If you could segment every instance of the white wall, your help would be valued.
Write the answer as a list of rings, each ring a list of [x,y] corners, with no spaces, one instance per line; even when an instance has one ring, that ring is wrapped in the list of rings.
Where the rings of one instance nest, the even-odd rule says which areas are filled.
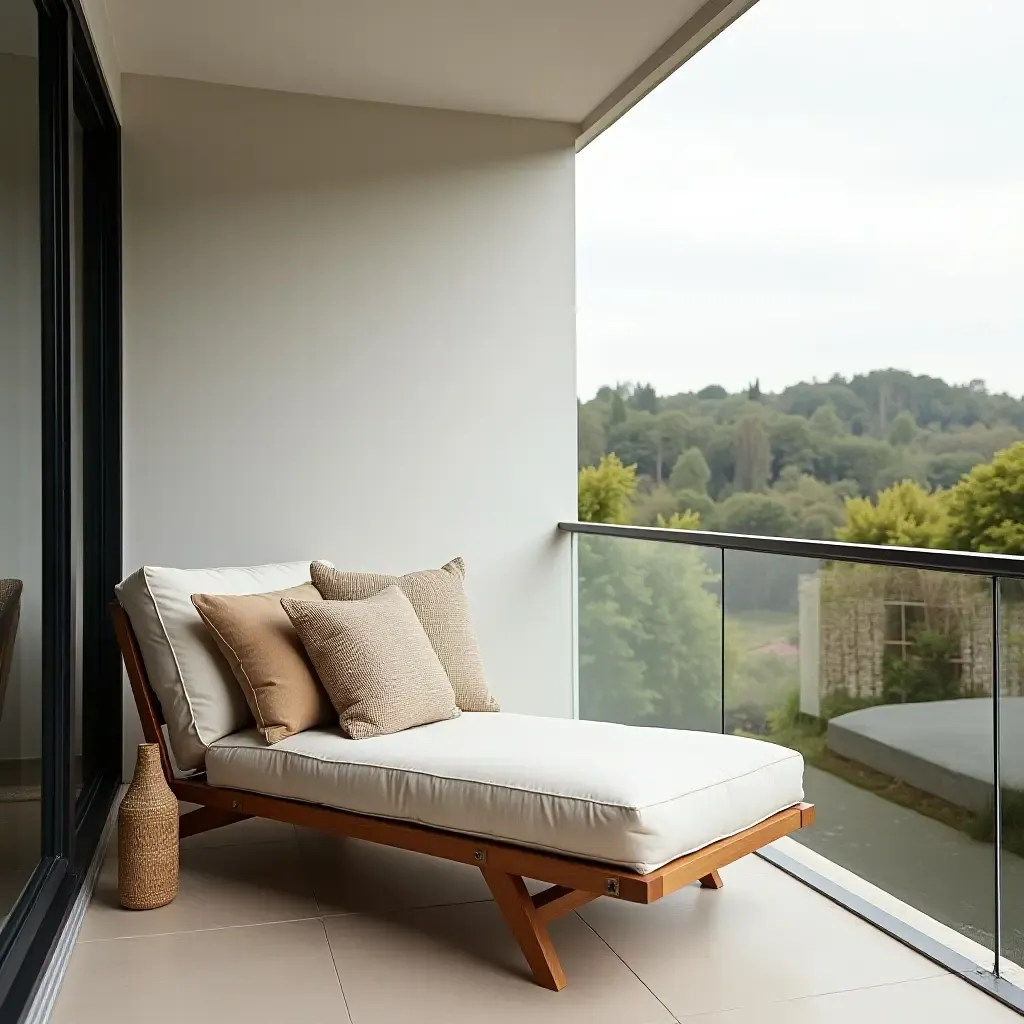
[[[491,683],[506,709],[560,715],[571,714],[571,586],[569,544],[553,529],[557,519],[575,516],[574,131],[561,124],[373,104],[127,75],[122,78],[124,138],[124,344],[125,570],[144,563],[197,566],[318,557],[355,569],[401,572],[440,564],[458,553],[469,561],[468,588]]]

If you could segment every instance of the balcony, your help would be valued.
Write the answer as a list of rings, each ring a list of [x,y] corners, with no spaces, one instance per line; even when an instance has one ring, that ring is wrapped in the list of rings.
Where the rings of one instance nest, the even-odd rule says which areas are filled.
[[[536,988],[476,869],[257,818],[183,841],[181,893],[169,907],[136,915],[117,906],[116,849],[108,848],[53,1019],[86,1024],[134,1019],[141,1003],[156,1023],[194,1010],[246,1019],[351,1020],[357,1024],[407,1020],[766,1021],[1011,1021],[1021,1005],[1024,861],[1016,822],[1022,674],[1017,583],[1024,570],[1011,558],[584,524],[562,524],[572,536],[576,599],[576,715],[637,725],[747,734],[797,748],[806,756],[806,796],[818,806],[817,823],[724,869],[722,892],[689,886],[649,908],[599,900],[558,921],[552,929],[572,984],[558,996]]]
[[[367,0],[289,4],[232,0],[20,0],[21,15],[0,17],[4,132],[2,260],[5,446],[0,688],[0,1019],[104,1024],[445,1021],[715,1022],[1012,1021],[1024,1008],[1024,766],[1020,761],[1024,667],[1018,561],[671,531],[556,523],[576,507],[576,153],[751,7],[749,0],[660,0],[644,4]],[[537,987],[475,868],[260,819],[183,840],[180,895],[165,908],[133,914],[117,904],[113,805],[142,735],[106,616],[115,583],[140,565],[215,566],[322,557],[355,570],[402,573],[458,555],[470,565],[467,587],[488,678],[507,712],[753,736],[802,751],[817,824],[724,868],[722,892],[686,886],[650,907],[597,899],[553,923],[570,986],[558,994]]]

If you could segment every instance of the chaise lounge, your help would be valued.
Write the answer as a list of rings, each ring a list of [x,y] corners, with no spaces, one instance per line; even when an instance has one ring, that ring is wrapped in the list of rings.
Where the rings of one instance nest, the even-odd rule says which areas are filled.
[[[696,881],[704,888],[721,889],[720,868],[813,821],[813,807],[802,802],[803,760],[796,751],[743,737],[501,713],[467,712],[453,719],[356,741],[337,728],[310,728],[269,745],[239,701],[230,674],[188,598],[194,590],[250,595],[309,582],[309,562],[233,570],[141,570],[119,587],[112,619],[147,742],[158,745],[164,774],[177,799],[201,805],[179,819],[182,838],[256,816],[413,851],[478,867],[539,985],[557,991],[566,979],[546,928],[550,921],[601,896],[648,904]],[[523,878],[548,882],[550,887],[531,897]]]

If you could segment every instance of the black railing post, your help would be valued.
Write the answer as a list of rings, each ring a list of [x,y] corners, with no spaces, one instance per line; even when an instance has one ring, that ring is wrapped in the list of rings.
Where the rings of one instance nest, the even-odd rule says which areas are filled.
[[[993,834],[994,877],[994,974],[999,978],[1002,940],[1002,805],[1001,782],[1001,736],[1000,715],[1001,693],[1001,622],[1000,577],[992,576],[992,606],[993,628],[992,663],[993,723]]]

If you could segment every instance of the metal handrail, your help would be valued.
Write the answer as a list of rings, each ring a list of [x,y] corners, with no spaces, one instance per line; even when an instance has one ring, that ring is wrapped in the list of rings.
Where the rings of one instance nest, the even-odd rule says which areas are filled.
[[[557,523],[558,530],[573,533],[682,544],[730,550],[837,561],[1005,578],[1024,578],[1024,556],[879,545],[807,539],[743,535],[691,530],[571,521]]]

